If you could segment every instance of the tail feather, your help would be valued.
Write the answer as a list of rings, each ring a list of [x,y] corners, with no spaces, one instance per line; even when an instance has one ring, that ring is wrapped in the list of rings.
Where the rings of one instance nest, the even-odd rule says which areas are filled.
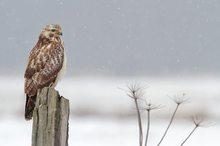
[[[25,110],[25,119],[28,120],[32,119],[33,113],[33,111],[35,107],[36,99],[36,95],[34,96],[30,96],[26,95],[26,99]]]

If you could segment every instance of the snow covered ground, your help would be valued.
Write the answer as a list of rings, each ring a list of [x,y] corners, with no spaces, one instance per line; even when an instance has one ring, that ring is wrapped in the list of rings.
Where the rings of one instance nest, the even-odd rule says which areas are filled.
[[[110,119],[89,117],[85,118],[75,117],[70,118],[69,144],[71,146],[133,146],[138,146],[138,133],[137,124],[136,120],[132,119]],[[31,123],[33,122],[28,122],[21,118],[17,119],[10,118],[8,119],[1,120],[0,129],[0,146],[12,146],[16,145],[23,146],[31,146]],[[214,127],[204,128],[198,129],[185,145],[188,146],[219,146],[220,144],[219,136],[220,126],[212,126]],[[182,141],[193,127],[193,124],[189,122],[174,122],[174,124],[171,128],[164,142],[160,145],[165,146],[179,146]],[[150,145],[156,145],[161,135],[165,128],[167,121],[154,121],[151,128],[149,142]]]
[[[187,96],[191,98],[191,103],[184,105],[180,109],[179,114],[185,115],[190,114],[196,111],[204,112],[219,121],[220,113],[219,107],[220,103],[220,78],[201,77],[181,78],[96,78],[67,78],[60,83],[57,88],[61,94],[70,100],[71,108],[70,129],[69,146],[88,146],[138,146],[138,135],[137,122],[135,117],[127,116],[135,113],[133,103],[120,88],[126,88],[126,85],[134,81],[141,82],[146,87],[146,97],[151,99],[153,103],[165,105],[163,109],[154,112],[153,122],[150,133],[151,133],[150,142],[151,145],[156,145],[167,124],[168,118],[174,109],[175,105],[167,95],[172,96],[180,91],[186,93]],[[9,146],[17,145],[30,146],[31,140],[31,122],[28,122],[23,119],[23,114],[25,98],[23,92],[23,82],[22,78],[0,77],[0,123],[0,145]],[[220,146],[219,136],[220,132],[220,125],[211,127],[198,129],[192,137],[185,146]],[[187,134],[193,127],[191,120],[176,120],[163,144],[165,146],[178,146]]]

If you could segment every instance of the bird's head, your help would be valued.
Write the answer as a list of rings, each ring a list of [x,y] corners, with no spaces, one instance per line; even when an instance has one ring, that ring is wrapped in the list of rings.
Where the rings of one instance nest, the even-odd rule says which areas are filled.
[[[50,25],[46,25],[45,29],[44,27],[41,33],[41,36],[45,37],[51,39],[49,38],[58,37],[62,35],[62,31],[61,27],[57,24],[48,24]]]

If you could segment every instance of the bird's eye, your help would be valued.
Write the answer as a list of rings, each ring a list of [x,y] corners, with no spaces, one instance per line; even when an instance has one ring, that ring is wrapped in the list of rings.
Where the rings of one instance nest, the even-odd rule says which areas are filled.
[[[53,29],[50,31],[54,32],[57,30]]]

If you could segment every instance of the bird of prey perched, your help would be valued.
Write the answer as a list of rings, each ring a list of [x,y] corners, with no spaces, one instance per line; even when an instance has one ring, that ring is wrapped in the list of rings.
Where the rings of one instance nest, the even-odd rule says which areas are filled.
[[[64,45],[62,39],[61,40],[62,31],[60,26],[56,24],[49,24],[42,30],[39,36],[39,38],[36,44],[32,50],[31,51],[29,55],[28,61],[24,76],[25,80],[25,83],[24,88],[26,96],[25,113],[25,118],[26,120],[30,120],[32,118],[33,110],[35,106],[36,99],[37,93],[38,90],[43,88],[44,87],[50,87],[54,88],[56,85],[58,81],[65,71],[66,63],[66,59]]]

